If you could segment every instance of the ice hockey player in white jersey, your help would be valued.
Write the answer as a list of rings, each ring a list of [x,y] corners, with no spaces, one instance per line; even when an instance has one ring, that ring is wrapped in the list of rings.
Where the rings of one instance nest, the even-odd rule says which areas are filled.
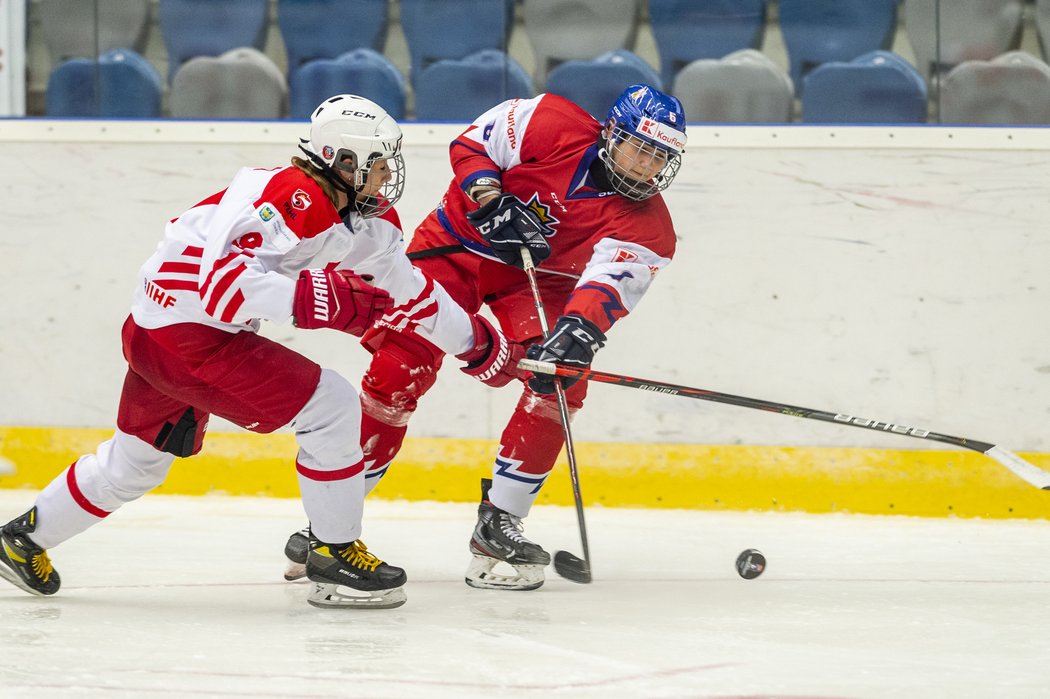
[[[378,104],[354,95],[337,95],[323,102],[312,115],[309,132],[289,167],[239,170],[229,185],[169,222],[157,251],[141,268],[130,314],[122,329],[123,352],[128,363],[113,437],[71,464],[38,495],[32,509],[0,528],[0,576],[32,594],[54,595],[61,585],[47,552],[163,482],[175,456],[188,457],[200,451],[210,413],[255,432],[267,433],[290,424],[299,448],[295,464],[303,502],[312,527],[306,573],[311,582],[308,601],[318,607],[390,608],[404,604],[405,570],[379,560],[360,540],[365,489],[360,434],[361,411],[357,392],[346,379],[256,332],[261,320],[293,324],[302,329],[329,328],[359,336],[376,322],[405,327],[468,363],[462,370],[494,386],[510,382],[519,354],[489,321],[466,312],[408,261],[394,205],[405,185],[400,127]]]

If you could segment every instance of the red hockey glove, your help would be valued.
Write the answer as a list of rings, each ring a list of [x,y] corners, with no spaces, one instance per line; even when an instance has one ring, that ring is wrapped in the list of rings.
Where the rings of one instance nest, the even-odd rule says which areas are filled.
[[[502,193],[478,209],[467,213],[466,218],[476,228],[500,260],[507,264],[522,268],[521,248],[528,248],[534,262],[537,266],[551,254],[551,248],[545,236],[551,233],[551,229],[544,225],[532,210],[512,193]]]
[[[474,332],[475,346],[467,352],[457,355],[458,359],[467,362],[466,367],[461,367],[461,371],[492,387],[501,387],[516,379],[524,379],[525,373],[517,368],[518,361],[524,357],[525,350],[522,345],[508,341],[502,333],[486,319],[475,314],[472,318]]]
[[[559,364],[578,369],[589,368],[596,351],[605,345],[606,337],[595,324],[581,316],[567,315],[559,318],[548,339],[541,344],[529,346],[526,356],[530,359]],[[555,391],[554,381],[559,378],[551,375],[536,373],[528,381],[529,386],[535,393],[548,394]],[[563,386],[566,390],[579,379],[575,377],[560,377]]]
[[[369,283],[371,277],[363,277],[349,270],[306,269],[300,272],[293,301],[293,318],[296,326],[304,329],[331,328],[357,336],[361,335],[393,305],[393,300],[387,292]]]

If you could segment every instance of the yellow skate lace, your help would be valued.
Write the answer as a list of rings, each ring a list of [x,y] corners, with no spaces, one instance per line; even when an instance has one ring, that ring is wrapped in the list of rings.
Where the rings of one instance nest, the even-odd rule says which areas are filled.
[[[349,563],[359,568],[368,570],[374,572],[378,566],[383,562],[368,551],[363,541],[359,540],[353,542],[347,547],[338,552],[340,556]]]
[[[43,582],[47,582],[53,572],[53,566],[45,552],[42,552],[31,557],[31,566],[33,571],[37,578]]]

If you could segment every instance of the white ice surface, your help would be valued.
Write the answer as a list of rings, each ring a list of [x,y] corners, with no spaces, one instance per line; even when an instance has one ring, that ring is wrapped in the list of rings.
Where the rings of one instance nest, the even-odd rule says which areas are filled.
[[[0,580],[0,697],[346,697],[393,698],[548,697],[952,697],[1047,697],[1050,693],[1050,528],[1047,522],[950,520],[859,516],[588,509],[595,582],[584,587],[551,575],[539,591],[521,593],[471,590],[462,581],[475,508],[467,504],[368,502],[365,540],[377,554],[408,569],[408,604],[394,611],[317,610],[305,604],[306,585],[281,581],[283,541],[304,522],[296,500],[212,497],[198,498],[148,496],[50,553],[65,582],[57,597],[32,597]],[[573,508],[539,507],[527,521],[527,534],[550,548],[580,552]],[[739,550],[760,548],[770,560],[766,574],[752,582],[738,578],[732,565]],[[0,491],[2,520],[28,508],[33,492]]]

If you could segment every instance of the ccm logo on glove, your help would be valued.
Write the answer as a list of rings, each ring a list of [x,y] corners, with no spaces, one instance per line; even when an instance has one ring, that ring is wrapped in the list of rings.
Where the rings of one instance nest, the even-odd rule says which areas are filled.
[[[597,350],[604,346],[607,336],[593,323],[579,315],[567,315],[559,318],[548,339],[541,344],[529,346],[526,356],[530,359],[559,364],[580,369],[589,367]],[[535,374],[528,381],[530,388],[537,393],[548,394],[555,392],[555,376],[544,374]],[[578,377],[560,377],[563,388],[568,388],[577,381]]]
[[[369,283],[372,278],[359,275],[349,270],[308,269],[300,272],[293,300],[293,319],[296,326],[305,329],[331,328],[359,336],[393,306],[393,300],[387,292]]]
[[[468,221],[476,228],[501,262],[522,268],[521,248],[527,248],[535,264],[539,264],[551,254],[550,246],[545,236],[553,231],[542,224],[536,214],[512,193],[503,193],[488,202],[480,208],[466,214]]]

